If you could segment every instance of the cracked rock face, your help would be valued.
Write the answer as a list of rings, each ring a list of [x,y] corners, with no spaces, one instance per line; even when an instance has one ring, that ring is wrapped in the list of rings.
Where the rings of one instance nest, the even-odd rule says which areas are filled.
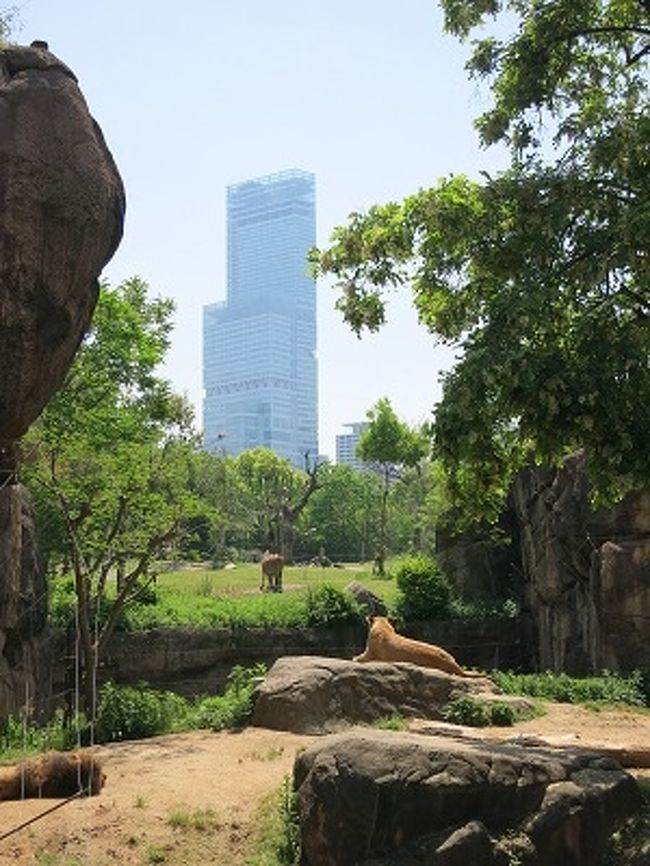
[[[90,115],[74,74],[44,47],[46,43],[34,43],[34,47],[11,47],[0,51],[0,230],[0,450],[8,449],[28,428],[63,381],[78,345],[89,325],[98,294],[98,275],[115,251],[122,235],[125,200],[122,182],[100,129]]]
[[[614,761],[595,754],[471,741],[462,744],[439,737],[356,729],[321,739],[297,757],[294,766],[294,785],[297,793],[304,861],[309,866],[365,866],[421,864],[448,866],[460,863],[499,866],[513,861],[536,866],[593,866],[599,862],[607,841],[616,824],[639,809],[641,798],[635,781]]]

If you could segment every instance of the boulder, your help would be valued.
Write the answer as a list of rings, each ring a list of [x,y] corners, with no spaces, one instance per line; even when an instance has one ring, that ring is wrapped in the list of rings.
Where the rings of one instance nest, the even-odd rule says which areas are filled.
[[[592,754],[525,749],[519,746],[489,745],[482,742],[459,743],[407,733],[354,729],[318,740],[295,759],[294,777],[305,866],[339,866],[425,863],[434,866],[451,866],[462,863],[499,866],[514,861],[544,866],[597,866],[615,826],[638,809],[642,801],[636,782],[611,760]]]
[[[315,656],[287,656],[277,660],[255,691],[252,725],[279,730],[315,734],[332,732],[357,723],[372,723],[381,718],[398,715],[426,719],[442,719],[445,708],[455,697],[471,695],[483,700],[505,700],[488,678],[464,678],[407,663],[358,662]],[[520,699],[529,709],[531,704]]]
[[[98,294],[98,276],[116,249],[122,234],[125,199],[121,179],[99,128],[90,115],[74,74],[39,42],[33,47],[8,47],[0,50],[0,194],[3,204],[0,214],[0,451],[8,449],[27,429],[62,383],[80,341],[88,327]]]
[[[386,605],[381,598],[368,589],[358,581],[355,580],[346,585],[344,590],[349,593],[354,597],[366,614],[385,616],[387,615],[387,609]]]

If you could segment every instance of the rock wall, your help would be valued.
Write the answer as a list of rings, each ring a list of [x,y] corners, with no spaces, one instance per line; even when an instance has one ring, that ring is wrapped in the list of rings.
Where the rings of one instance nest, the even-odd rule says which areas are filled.
[[[21,485],[5,483],[0,489],[0,618],[0,718],[17,713],[26,706],[38,710],[45,695],[45,685],[47,674],[44,653],[47,636],[46,620],[47,612],[47,593],[44,572],[38,558],[30,501],[26,490]]]
[[[538,636],[538,663],[540,668],[583,674],[607,669],[620,670],[650,667],[650,492],[637,492],[629,495],[615,508],[592,511],[588,503],[588,488],[583,455],[575,455],[559,470],[532,470],[519,474],[512,491],[512,504],[518,535],[518,545],[527,603],[535,622]]]
[[[509,539],[498,545],[481,536],[440,539],[439,560],[458,588],[479,595],[499,594],[503,586],[516,586],[535,625],[530,668],[569,672],[578,676],[603,670],[628,671],[637,668],[650,669],[650,490],[632,493],[613,509],[591,510],[588,499],[588,485],[583,454],[575,454],[559,469],[531,469],[520,473],[513,486],[503,524],[509,527]]]
[[[362,650],[366,639],[366,626],[352,625],[317,629],[163,629],[144,632],[114,634],[108,644],[106,655],[100,664],[99,681],[111,679],[123,686],[144,681],[158,688],[170,689],[186,696],[220,693],[233,666],[238,665],[251,666],[260,661],[269,666],[283,656],[325,656],[348,659]],[[464,623],[455,621],[412,625],[403,631],[411,636],[443,645],[463,664],[485,670],[498,666],[513,668],[525,667],[530,645],[531,623],[524,618],[517,620],[495,618]],[[53,635],[52,651],[53,663],[48,691],[58,702],[70,684],[70,677],[66,678],[66,667],[71,668],[74,648],[63,633]]]
[[[0,251],[0,716],[16,712],[43,694],[40,681],[43,664],[39,642],[45,627],[45,586],[35,550],[34,533],[25,493],[16,483],[16,441],[28,430],[65,378],[76,351],[90,323],[99,290],[98,277],[121,240],[125,203],[122,181],[98,125],[91,116],[74,74],[39,41],[29,46],[12,46],[0,49],[0,104],[3,112],[0,127]]]

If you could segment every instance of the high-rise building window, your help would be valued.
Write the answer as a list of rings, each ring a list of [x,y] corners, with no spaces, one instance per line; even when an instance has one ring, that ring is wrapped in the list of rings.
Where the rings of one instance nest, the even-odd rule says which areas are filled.
[[[316,285],[309,273],[306,254],[316,243],[314,174],[294,169],[232,185],[227,189],[227,301],[204,307],[203,328],[204,443],[207,449],[232,454],[260,445],[267,446],[303,469],[307,451],[312,462],[318,454],[318,408],[316,342]]]

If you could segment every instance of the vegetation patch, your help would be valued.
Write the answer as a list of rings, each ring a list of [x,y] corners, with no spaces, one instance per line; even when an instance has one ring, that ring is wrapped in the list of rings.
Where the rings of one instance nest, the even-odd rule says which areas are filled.
[[[450,618],[452,608],[453,588],[448,578],[444,575],[436,561],[425,553],[405,557],[399,561],[393,571],[400,595],[397,600],[397,609],[399,616],[405,620],[422,620]]]
[[[171,813],[167,820],[167,824],[174,829],[185,831],[189,831],[193,830],[201,832],[207,832],[220,829],[224,825],[215,811],[210,808],[202,809],[199,808],[191,810],[180,809]]]
[[[265,799],[258,812],[256,833],[251,854],[246,862],[251,866],[298,866],[301,859],[301,848],[300,831],[296,797],[290,777],[286,776],[280,789]]]
[[[379,718],[373,723],[373,727],[382,730],[403,731],[408,729],[408,720],[399,715],[392,715],[388,716],[384,716]]]
[[[496,670],[491,672],[492,679],[506,694],[524,695],[564,703],[628,705],[638,707],[647,706],[647,699],[644,689],[644,675],[638,671],[626,676],[605,671],[599,676],[581,678],[571,677],[563,673],[556,674],[549,672],[533,674],[518,674]]]
[[[505,702],[499,701],[483,701],[468,695],[458,697],[451,701],[443,712],[444,719],[450,723],[475,727],[494,726],[511,726],[516,722],[530,717],[530,712],[524,712]]]

